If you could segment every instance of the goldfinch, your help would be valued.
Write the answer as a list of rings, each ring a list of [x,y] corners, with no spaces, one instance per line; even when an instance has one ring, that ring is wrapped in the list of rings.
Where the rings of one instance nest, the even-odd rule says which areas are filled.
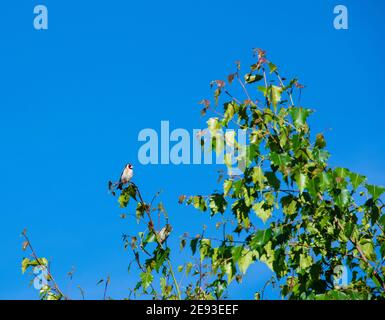
[[[121,190],[123,186],[124,185],[128,183],[132,178],[134,174],[133,169],[134,168],[132,164],[127,164],[124,168],[120,176],[119,181],[112,183],[113,182],[109,181],[109,190],[113,192],[114,189],[116,188]]]

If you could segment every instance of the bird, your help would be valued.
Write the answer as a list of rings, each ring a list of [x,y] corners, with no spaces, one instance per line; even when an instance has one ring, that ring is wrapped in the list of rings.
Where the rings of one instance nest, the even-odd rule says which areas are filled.
[[[115,188],[122,190],[123,185],[129,183],[132,178],[134,174],[133,169],[134,169],[133,165],[129,163],[129,164],[126,165],[123,170],[118,181],[114,183],[110,181],[109,182],[109,189],[112,193]]]
[[[161,244],[166,240],[172,231],[173,228],[172,227],[170,224],[166,224],[166,226],[165,226],[158,232],[159,240]]]

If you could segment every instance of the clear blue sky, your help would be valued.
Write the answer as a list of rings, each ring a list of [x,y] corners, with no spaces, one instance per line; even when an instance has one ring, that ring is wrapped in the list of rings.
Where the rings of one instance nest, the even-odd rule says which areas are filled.
[[[267,50],[270,59],[280,66],[285,76],[298,76],[307,87],[302,99],[304,106],[317,110],[311,119],[312,130],[326,132],[332,165],[345,166],[368,176],[369,182],[385,185],[384,102],[385,46],[383,38],[385,27],[385,2],[380,0],[364,1],[343,0],[243,1],[102,1],[12,0],[1,4],[0,33],[0,148],[0,215],[0,298],[37,298],[37,291],[28,285],[30,277],[21,275],[20,264],[22,256],[20,231],[27,226],[32,241],[39,254],[51,258],[53,271],[65,291],[78,298],[77,283],[85,289],[87,298],[102,298],[102,288],[95,283],[107,274],[111,275],[111,295],[119,299],[134,281],[126,270],[130,255],[122,249],[121,234],[135,228],[127,221],[120,220],[116,200],[107,193],[106,182],[118,175],[126,162],[134,162],[136,173],[135,180],[147,198],[162,188],[162,199],[172,219],[176,236],[187,230],[199,231],[205,217],[193,209],[178,206],[177,201],[178,194],[208,193],[216,188],[216,166],[140,166],[137,160],[137,132],[146,127],[159,129],[161,120],[169,120],[172,128],[204,128],[204,122],[200,116],[197,102],[210,95],[209,81],[223,77],[233,70],[234,60],[241,60],[245,65],[251,62],[251,49],[258,46]],[[269,276],[267,268],[260,265],[252,268],[243,285],[233,289],[231,298],[253,298],[254,288],[262,286]],[[33,6],[46,3],[49,11],[49,31],[33,30]],[[349,8],[349,31],[333,29],[333,7],[342,3]],[[68,282],[66,274],[74,265],[77,271],[72,284]]]

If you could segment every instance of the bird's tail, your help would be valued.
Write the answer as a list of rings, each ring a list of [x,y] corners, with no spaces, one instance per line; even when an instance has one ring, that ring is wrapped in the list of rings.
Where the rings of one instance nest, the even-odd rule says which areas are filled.
[[[116,188],[121,189],[121,182],[119,181],[112,183],[114,182],[110,181],[108,183],[108,187],[109,191],[113,193]]]

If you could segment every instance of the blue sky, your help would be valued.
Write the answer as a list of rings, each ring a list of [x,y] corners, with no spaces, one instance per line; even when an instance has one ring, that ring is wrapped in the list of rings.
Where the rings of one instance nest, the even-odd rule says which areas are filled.
[[[53,271],[64,290],[75,298],[79,296],[76,288],[78,284],[85,289],[87,298],[102,298],[102,288],[95,283],[107,274],[111,275],[111,296],[121,298],[134,281],[133,276],[126,273],[130,255],[122,249],[121,234],[134,228],[131,222],[121,220],[116,200],[107,193],[106,182],[118,176],[125,162],[135,163],[135,181],[149,199],[156,191],[163,190],[162,199],[169,213],[177,236],[186,231],[198,232],[206,217],[190,208],[180,207],[177,203],[178,194],[207,194],[216,188],[216,166],[176,166],[170,165],[142,166],[138,163],[137,152],[141,144],[137,140],[138,132],[144,128],[160,129],[160,120],[170,120],[171,129],[182,128],[189,130],[205,127],[197,102],[210,95],[209,82],[233,71],[234,61],[241,60],[244,66],[252,62],[251,48],[258,47],[266,49],[270,59],[280,66],[285,76],[298,76],[307,87],[302,97],[302,105],[317,110],[311,119],[312,130],[326,134],[332,165],[344,166],[366,175],[371,183],[385,185],[384,103],[383,96],[385,65],[384,58],[385,5],[383,1],[324,0],[262,1],[152,1],[132,2],[122,0],[100,1],[15,0],[2,3],[0,25],[0,148],[0,212],[2,221],[0,225],[0,299],[28,299],[37,297],[37,291],[28,285],[30,277],[21,275],[20,264],[22,257],[20,232],[26,227],[38,254],[51,258]],[[256,288],[261,287],[270,275],[266,267],[259,265],[252,268],[242,286],[234,288],[230,297],[251,299]],[[49,12],[49,30],[36,32],[33,27],[33,7],[39,4],[47,5]],[[334,30],[333,25],[333,7],[338,4],[347,5],[349,12],[349,30]],[[73,266],[77,267],[74,279],[71,284],[65,275]],[[177,245],[176,235],[172,244]]]

